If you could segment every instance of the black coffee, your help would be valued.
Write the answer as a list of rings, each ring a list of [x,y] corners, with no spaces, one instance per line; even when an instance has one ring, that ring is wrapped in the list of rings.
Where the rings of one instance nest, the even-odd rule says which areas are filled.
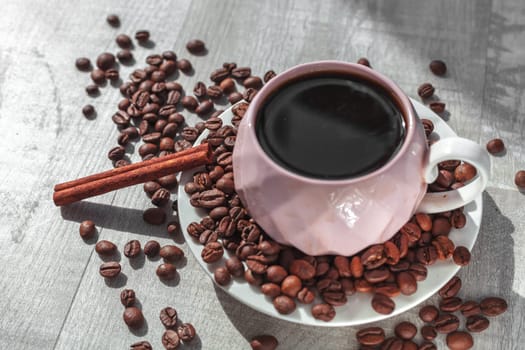
[[[369,173],[379,168],[389,161],[401,146],[405,133],[403,118],[393,101],[380,89],[344,76],[323,77],[309,78],[289,83],[268,99],[257,117],[256,128],[257,137],[263,149],[278,164],[298,174],[309,177],[327,179],[336,179],[351,178]]]

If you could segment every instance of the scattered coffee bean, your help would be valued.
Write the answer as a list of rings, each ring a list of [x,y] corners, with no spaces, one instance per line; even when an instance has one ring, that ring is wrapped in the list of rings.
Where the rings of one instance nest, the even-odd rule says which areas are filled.
[[[460,278],[456,276],[455,276],[445,284],[438,292],[439,295],[444,298],[448,298],[456,296],[459,291],[461,288],[462,283]]]
[[[220,80],[219,86],[221,90],[225,93],[229,93],[235,90],[235,84],[232,78],[226,78],[221,81]]]
[[[394,337],[390,337],[392,338],[387,338],[383,344],[381,346],[381,350],[404,350],[403,347],[403,343],[404,343],[401,339]]]
[[[174,350],[178,348],[180,344],[180,339],[176,331],[169,329],[164,332],[164,333],[162,337],[162,343],[166,350]]]
[[[160,315],[159,317],[162,324],[167,328],[173,328],[176,326],[177,322],[177,312],[174,308],[170,307],[166,307],[160,311]]]
[[[92,238],[95,234],[96,232],[96,228],[94,222],[90,220],[86,220],[82,222],[81,223],[79,227],[79,232],[80,236],[84,239],[88,239]]]
[[[115,56],[110,53],[106,52],[101,54],[97,57],[96,64],[98,68],[104,71],[109,69],[113,67],[115,63]]]
[[[383,343],[385,339],[385,333],[383,329],[379,327],[368,327],[358,331],[356,334],[356,338],[358,342],[362,345],[367,346],[377,346]]]
[[[89,71],[91,68],[91,63],[89,59],[85,57],[81,57],[76,59],[75,64],[77,69],[83,71]]]
[[[318,319],[327,322],[331,321],[335,316],[336,312],[333,306],[329,304],[318,304],[313,306],[311,310],[312,316],[316,319]]]
[[[133,307],[127,307],[123,313],[123,317],[124,321],[130,328],[135,329],[141,328],[144,322],[144,317],[141,310],[139,308],[135,307],[131,306]]]
[[[177,68],[183,72],[186,73],[188,73],[192,71],[192,65],[190,61],[186,59],[180,59],[176,61]]]
[[[144,249],[144,253],[147,257],[152,258],[158,255],[160,250],[160,245],[157,241],[153,240],[149,240],[145,245],[143,251]]]
[[[441,60],[432,60],[429,65],[429,67],[433,74],[437,75],[438,76],[442,76],[446,74],[447,70],[446,64]]]
[[[488,328],[490,323],[488,319],[483,316],[479,315],[472,315],[467,318],[466,323],[466,328],[471,332],[481,332],[487,329]]]
[[[263,334],[264,335],[260,335],[253,337],[250,341],[250,345],[252,349],[253,350],[275,350],[278,346],[278,341],[275,337],[271,335]]]
[[[124,34],[119,34],[116,38],[115,40],[118,46],[124,49],[128,49],[132,47],[132,41],[130,37],[128,35]]]
[[[143,184],[143,189],[146,194],[150,197],[159,189],[161,188],[160,184],[156,183],[158,182],[151,181],[149,181]]]
[[[117,246],[113,243],[109,241],[105,240],[100,240],[95,246],[95,250],[99,255],[103,255],[106,256],[114,254],[117,250]]]
[[[405,340],[410,340],[414,338],[417,333],[417,327],[413,324],[409,322],[405,321],[400,323],[396,325],[394,331],[397,337],[398,337]]]
[[[464,266],[468,265],[471,259],[471,254],[467,247],[461,246],[459,246],[455,248],[453,255],[453,260],[456,264],[460,266]]]
[[[504,151],[505,150],[505,146],[503,141],[501,139],[497,138],[496,138],[489,141],[486,146],[487,151],[493,155],[498,154]]]
[[[469,333],[461,331],[457,331],[451,333],[447,335],[446,340],[447,345],[450,350],[467,350],[472,348],[474,344],[473,338]]]
[[[234,91],[228,95],[228,100],[232,105],[235,104],[243,99],[243,95],[241,93]]]
[[[154,225],[160,225],[164,223],[166,219],[166,215],[164,210],[160,208],[149,208],[143,212],[143,220],[147,223]]]
[[[113,161],[117,161],[123,158],[125,154],[125,148],[121,146],[119,146],[112,148],[108,153],[108,159],[109,159]]]
[[[263,77],[264,82],[266,83],[272,79],[276,76],[276,73],[272,70],[270,70],[266,72]]]
[[[178,222],[174,221],[172,221],[167,224],[167,232],[169,235],[173,235],[177,233],[179,230],[179,226]]]
[[[484,299],[480,302],[480,306],[482,313],[486,316],[497,316],[505,312],[508,307],[507,303],[504,299],[497,297],[489,297]]]
[[[191,323],[184,323],[178,327],[177,328],[177,333],[180,339],[184,342],[188,342],[192,341],[195,337],[196,335],[196,331],[194,327]]]
[[[120,20],[118,16],[114,14],[111,14],[107,16],[106,20],[109,25],[113,27],[119,27],[120,25]]]
[[[281,314],[289,314],[293,312],[295,310],[296,306],[294,299],[288,296],[284,295],[281,295],[274,298],[273,303],[274,306],[277,311]]]
[[[395,308],[395,303],[392,299],[385,295],[384,294],[376,293],[372,299],[372,300],[371,304],[373,309],[378,313],[387,315],[393,312]]]
[[[462,305],[460,309],[462,314],[464,317],[468,317],[481,314],[481,309],[479,303],[478,303],[474,301],[467,301],[462,304]]]
[[[145,30],[140,30],[135,33],[135,38],[141,45],[149,41],[150,35],[149,31]]]
[[[118,262],[112,261],[111,262],[107,262],[100,265],[99,271],[100,275],[106,278],[113,278],[119,275],[121,270],[121,266]]]
[[[207,114],[212,110],[214,105],[212,104],[214,103],[209,100],[205,100],[200,103],[195,110],[195,111],[199,116],[203,116]]]
[[[119,61],[120,62],[124,64],[128,64],[132,62],[133,58],[133,55],[131,51],[127,49],[126,49],[118,52],[116,56]]]
[[[190,111],[194,111],[198,106],[199,105],[197,100],[194,97],[190,96],[184,96],[181,100],[181,102],[184,108]]]
[[[444,112],[445,110],[446,104],[442,102],[437,101],[429,103],[429,106],[432,111],[438,114],[440,114]]]
[[[396,282],[398,286],[401,293],[405,295],[410,295],[414,294],[417,290],[417,282],[413,275],[409,272],[402,271],[397,274],[396,278]]]
[[[99,87],[95,84],[89,84],[85,89],[86,93],[91,96],[95,96],[99,94],[100,92]]]
[[[128,307],[135,305],[136,298],[134,290],[130,289],[123,289],[120,295],[120,300],[123,306]]]
[[[225,265],[231,275],[235,277],[242,277],[244,274],[245,269],[243,264],[239,259],[238,257],[234,256],[233,256],[226,260]]]
[[[438,316],[438,317],[435,321],[434,325],[437,332],[443,334],[447,334],[453,332],[457,330],[459,326],[459,320],[455,315],[446,313],[447,314],[442,314]]]
[[[363,57],[358,59],[357,63],[368,67],[371,67],[369,60],[366,58]]]
[[[83,106],[82,111],[83,115],[87,118],[92,117],[94,115],[95,111],[94,107],[90,104]]]
[[[152,346],[151,345],[148,341],[140,341],[135,343],[130,346],[130,350],[153,350]]]
[[[218,285],[225,286],[229,284],[231,280],[231,276],[229,272],[226,267],[219,267],[215,269],[214,274],[214,278]]]
[[[124,247],[124,255],[129,258],[133,258],[138,256],[140,254],[141,250],[141,246],[139,241],[137,240],[132,240],[128,242],[127,242]]]
[[[170,196],[170,192],[166,189],[161,187],[154,193],[151,199],[152,204],[160,207],[165,205],[169,202]]]
[[[427,306],[422,307],[419,312],[419,316],[423,322],[428,322],[426,323],[434,322],[437,317],[438,317],[439,313],[439,311],[435,306],[431,305],[427,305]]]
[[[520,189],[520,190],[525,189],[525,170],[519,170],[515,175],[514,181],[516,186]]]
[[[204,262],[208,263],[212,263],[217,261],[221,259],[223,255],[224,251],[221,244],[217,242],[211,242],[206,244],[201,253],[201,256]]]
[[[449,297],[451,298],[446,298],[442,299],[439,305],[440,310],[444,312],[453,312],[457,311],[461,308],[462,304],[462,300],[460,298],[456,297]]]
[[[161,186],[169,190],[173,189],[178,186],[177,174],[172,174],[170,175],[168,175],[158,178],[157,181]]]
[[[419,350],[437,350],[437,348],[435,344],[429,341],[423,341],[425,342],[421,343],[418,349]]]
[[[437,332],[435,328],[433,326],[429,325],[426,325],[421,328],[420,332],[424,340],[430,340],[428,341],[435,339],[437,336]]]
[[[247,67],[237,67],[231,71],[231,74],[234,78],[239,79],[244,79],[249,77],[250,75],[251,77],[251,68]]]
[[[425,99],[429,98],[434,94],[435,90],[435,88],[429,83],[423,83],[418,89],[418,94],[421,98]]]
[[[219,86],[215,85],[214,85],[207,87],[207,94],[210,98],[214,99],[218,99],[219,98],[223,95],[223,91],[222,90]]]
[[[103,70],[99,69],[95,69],[91,71],[90,76],[92,80],[95,84],[101,85],[105,83],[106,81],[105,73]]]
[[[262,87],[263,83],[261,78],[256,76],[251,76],[247,78],[241,83],[247,88],[250,88],[259,89]]]
[[[206,48],[205,47],[205,43],[201,40],[197,39],[193,39],[189,41],[188,41],[186,45],[187,50],[191,53],[194,54],[200,54],[204,52],[205,52]]]
[[[174,245],[166,245],[161,248],[159,253],[160,255],[165,261],[170,262],[175,262],[181,260],[184,256],[184,252],[178,247]]]
[[[175,266],[169,263],[163,263],[157,267],[156,272],[157,276],[162,279],[167,280],[171,280],[175,278],[177,273],[176,268]]]

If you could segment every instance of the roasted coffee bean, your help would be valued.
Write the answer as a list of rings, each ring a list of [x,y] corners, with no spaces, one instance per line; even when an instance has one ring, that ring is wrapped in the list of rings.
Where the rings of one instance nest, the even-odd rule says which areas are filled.
[[[442,235],[448,235],[450,232],[452,227],[449,220],[447,218],[441,217],[437,217],[433,222],[432,230],[432,234],[435,236]]]
[[[135,38],[141,45],[149,41],[150,35],[149,31],[145,30],[140,30],[135,33]]]
[[[242,100],[243,99],[243,95],[241,93],[234,91],[235,92],[231,92],[228,96],[228,100],[232,105]]]
[[[162,187],[156,182],[152,181],[147,181],[149,182],[144,183],[143,188],[144,192],[150,197],[159,189]]]
[[[246,258],[246,264],[249,269],[258,274],[263,274],[266,272],[268,265],[267,267],[267,262],[265,257],[260,255],[251,255]]]
[[[126,127],[129,125],[130,121],[130,116],[124,111],[117,111],[112,117],[112,121],[118,126],[122,127]]]
[[[166,215],[163,209],[159,208],[149,208],[143,212],[143,220],[147,223],[151,224],[152,225],[160,225],[164,223],[166,219]]]
[[[124,133],[120,133],[117,139],[117,143],[122,146],[124,146],[128,144],[130,139],[128,134]]]
[[[189,60],[185,59],[180,59],[176,61],[177,67],[179,70],[185,73],[187,73],[191,72],[193,68],[191,63]]]
[[[200,116],[206,115],[208,113],[213,109],[213,102],[212,102],[209,100],[204,100],[196,107],[195,112]]]
[[[228,285],[231,281],[231,276],[229,272],[226,267],[219,267],[215,269],[214,274],[214,278],[217,284],[224,286]]]
[[[118,262],[113,261],[102,263],[99,269],[99,271],[100,275],[106,278],[113,278],[119,275],[121,270],[121,266]]]
[[[124,64],[128,64],[132,62],[133,58],[133,55],[131,51],[127,49],[123,50],[122,50],[117,53],[116,56],[119,61],[120,62]]]
[[[212,208],[223,205],[226,200],[225,194],[221,191],[217,189],[207,190],[202,192],[193,194],[190,202],[192,205],[204,208]]]
[[[356,338],[359,344],[367,346],[377,346],[383,343],[385,339],[385,333],[383,329],[379,327],[368,327],[358,331],[356,334]]]
[[[100,240],[95,246],[95,250],[99,255],[103,255],[106,256],[114,254],[117,250],[117,246],[113,243],[109,241],[105,240]]]
[[[222,92],[227,93],[233,92],[235,89],[235,84],[233,80],[233,79],[227,77],[229,73],[227,73],[225,78],[224,78],[220,81],[219,86]],[[219,73],[220,75],[225,74],[223,73]]]
[[[194,327],[191,323],[184,323],[177,327],[177,333],[180,339],[184,342],[188,342],[192,341],[195,337],[196,335],[196,331]]]
[[[115,56],[110,53],[106,52],[101,54],[97,57],[96,64],[98,68],[104,71],[109,69],[113,67],[115,63]]]
[[[124,34],[119,34],[116,38],[115,40],[118,46],[124,49],[128,49],[128,48],[132,47],[132,41],[130,37],[128,35]]]
[[[164,333],[162,337],[162,343],[165,349],[168,350],[174,350],[178,348],[180,344],[180,338],[175,330],[167,329]]]
[[[336,312],[333,306],[329,304],[318,304],[313,306],[311,310],[312,316],[316,319],[318,319],[327,322],[331,321],[335,316]]]
[[[371,67],[370,63],[368,59],[364,57],[362,57],[357,60],[357,64],[359,64],[369,67]]]
[[[176,53],[174,51],[168,50],[169,51],[164,51],[162,54],[162,56],[165,60],[176,61],[177,57]]]
[[[447,188],[454,182],[454,177],[452,173],[446,170],[439,170],[438,176],[436,180],[436,183],[440,186]]]
[[[493,155],[498,154],[504,151],[505,150],[505,146],[503,140],[499,139],[500,138],[496,138],[489,141],[486,146],[487,151]]]
[[[302,289],[302,285],[301,280],[300,278],[294,275],[289,275],[284,278],[284,279],[281,284],[281,289],[282,293],[292,298],[295,298],[298,292]],[[252,269],[252,271],[257,272],[257,271]],[[247,267],[250,267],[249,263]]]
[[[136,299],[135,293],[134,290],[130,289],[123,289],[120,295],[120,300],[123,306],[128,307],[132,306],[135,303]]]
[[[434,112],[438,114],[443,113],[445,110],[446,104],[442,102],[436,101],[429,103],[429,105],[430,109]]]
[[[454,171],[455,180],[458,182],[466,182],[472,179],[476,175],[477,171],[475,167],[468,163],[463,163],[458,166]]]
[[[98,86],[94,84],[89,84],[91,85],[86,86],[85,90],[88,95],[93,96],[97,96],[100,92],[99,88]],[[89,113],[90,116],[93,113]],[[89,115],[83,114],[87,116]],[[93,110],[94,112],[94,109]]]
[[[158,255],[160,250],[160,245],[157,241],[153,240],[151,240],[147,242],[144,247],[144,254],[150,258],[152,258]]]
[[[81,57],[76,59],[75,64],[77,69],[83,71],[89,71],[91,68],[91,63],[89,59],[85,57]]]
[[[426,325],[422,327],[420,331],[423,338],[423,339],[428,340],[434,340],[437,336],[437,332],[435,328],[433,326],[429,325]]]
[[[244,100],[248,101],[246,102],[251,102],[257,93],[259,91],[253,88],[247,88],[243,93],[242,95]]]
[[[273,304],[276,310],[281,314],[289,314],[293,312],[295,310],[296,306],[294,299],[289,297],[285,295],[280,295],[273,299]]]
[[[361,257],[361,263],[369,269],[373,269],[379,267],[385,263],[387,258],[384,254],[384,246],[380,244],[374,245],[365,250]]]
[[[120,20],[118,16],[114,14],[111,14],[106,17],[107,24],[108,23],[110,26],[115,27],[119,27],[120,25]]]
[[[179,230],[179,223],[175,221],[172,221],[167,224],[167,232],[169,235],[173,235],[177,233]]]
[[[245,79],[244,79],[242,83],[244,87],[248,88],[259,89],[262,87],[263,83],[261,78],[256,76],[251,76]]]
[[[466,224],[466,217],[464,213],[460,211],[454,211],[451,218],[451,223],[454,227],[459,229],[464,227]]]
[[[85,105],[82,109],[82,112],[85,117],[88,118],[92,117],[95,113],[95,109],[94,108],[91,104],[87,104],[89,105]]]
[[[130,346],[130,350],[151,350],[153,349],[151,345],[148,341],[141,341],[134,343]]]
[[[205,49],[205,44],[202,40],[198,39],[192,39],[186,43],[186,47],[189,52],[193,54],[200,54],[204,52],[205,52],[206,48]]]
[[[264,335],[260,335],[253,337],[250,341],[250,345],[252,350],[274,350],[278,347],[278,343],[277,339],[273,336],[272,335],[262,334]]]
[[[264,82],[266,83],[276,76],[276,73],[272,70],[270,70],[266,72],[263,77]]]
[[[174,279],[176,276],[177,271],[175,266],[169,263],[165,263],[161,264],[157,267],[156,272],[157,276],[162,279],[169,280]]]
[[[504,299],[497,297],[489,297],[484,299],[480,303],[480,307],[483,315],[488,316],[497,316],[505,312],[508,307],[507,303]]]
[[[516,186],[521,190],[521,189],[525,189],[525,170],[519,170],[515,175],[514,181]]]
[[[110,160],[115,161],[119,160],[123,158],[125,154],[125,148],[121,146],[119,146],[112,148],[108,153],[108,155],[107,155]]]
[[[210,130],[218,130],[222,125],[222,119],[216,117],[214,118],[209,118],[205,123],[205,127]]]
[[[170,190],[173,189],[178,186],[178,182],[177,175],[175,174],[171,174],[159,178],[158,177],[157,182],[163,187]]]
[[[416,257],[419,262],[425,265],[430,265],[434,264],[437,259],[437,252],[434,246],[425,246],[417,249],[416,253]]]
[[[126,166],[131,164],[131,162],[125,159],[121,159],[119,160],[114,163],[114,167],[117,168]]]
[[[388,314],[392,313],[395,308],[395,303],[392,299],[385,295],[379,293],[375,293],[372,299],[371,305],[372,303],[372,308],[378,313],[387,315]]]
[[[174,150],[174,140],[170,137],[164,137],[160,139],[159,143],[159,147],[160,151],[168,152],[172,153]]]
[[[223,92],[220,86],[214,85],[207,87],[207,91],[206,91],[208,96],[213,99],[217,99],[221,97],[223,93]]]
[[[129,328],[136,329],[141,328],[144,322],[144,317],[141,310],[139,308],[135,307],[131,306],[133,307],[127,307],[124,312],[123,315],[124,322],[126,323]]]
[[[424,128],[425,134],[427,137],[428,138],[431,133],[432,135],[432,133],[434,129],[434,125],[432,121],[428,119],[422,119],[422,124]]]
[[[220,206],[222,207],[217,207],[212,209],[209,213],[209,216],[214,220],[219,220],[225,216],[229,215],[228,214],[228,208],[224,206]]]
[[[226,260],[225,265],[231,275],[235,277],[239,277],[243,276],[245,269],[243,264],[239,259],[238,257],[234,256],[233,256]]]
[[[144,158],[146,156],[152,154],[150,155],[154,155],[156,154],[158,150],[158,146],[152,143],[145,143],[139,147],[138,152],[140,156]]]
[[[162,324],[167,328],[173,328],[176,326],[177,322],[177,312],[174,308],[170,307],[164,307],[160,312],[160,313],[159,317]]]
[[[455,248],[453,255],[453,260],[456,264],[460,266],[464,266],[468,265],[471,259],[471,255],[469,249],[463,246],[459,246]]]
[[[396,282],[399,288],[401,293],[405,295],[410,295],[414,294],[417,290],[417,282],[413,275],[409,272],[404,271],[399,273],[398,273],[396,277]]]
[[[376,284],[382,282],[386,280],[390,277],[391,274],[389,270],[383,267],[379,268],[365,271],[364,274],[364,278],[369,282],[372,284]]]
[[[443,260],[448,259],[453,253],[455,248],[454,244],[447,236],[443,235],[439,235],[433,239],[431,243],[436,249],[437,255],[438,255],[438,259]]]
[[[443,334],[447,334],[453,332],[457,330],[459,326],[459,320],[455,315],[451,314],[442,314],[438,316],[438,317],[435,321],[435,328],[437,332]]]
[[[181,260],[184,256],[184,251],[178,247],[174,245],[165,245],[160,249],[159,253],[162,258],[166,261],[171,262],[175,262]]]
[[[396,325],[394,331],[397,337],[398,337],[405,340],[410,340],[414,338],[417,333],[417,328],[414,324],[405,321],[400,323]]]
[[[362,259],[358,256],[354,256],[351,261],[350,264],[350,269],[353,277],[357,278],[361,278],[363,274],[363,268],[364,270],[361,260]]]
[[[456,276],[455,276],[449,280],[438,292],[439,295],[443,298],[448,298],[456,296],[460,289],[461,289],[462,283],[460,278]]]
[[[437,348],[435,344],[429,341],[423,341],[425,342],[421,343],[418,349],[419,350],[437,350]]]
[[[231,74],[234,78],[239,79],[244,79],[250,76],[251,76],[251,69],[248,67],[237,67],[231,71]]]
[[[384,253],[386,257],[386,263],[390,265],[394,265],[398,263],[401,257],[399,248],[394,243],[390,241],[386,241],[384,244]]]
[[[230,72],[237,67],[237,64],[234,62],[224,62],[222,65],[222,67],[228,69],[229,73]]]
[[[281,294],[281,289],[279,285],[275,283],[273,283],[269,282],[271,283],[266,283],[262,285],[261,286],[261,291],[263,294],[272,298],[274,298]]]
[[[430,97],[434,94],[435,90],[435,88],[429,83],[423,83],[418,89],[418,94],[421,98],[425,99]]]
[[[164,81],[166,77],[166,73],[164,71],[160,70],[155,70],[151,75],[150,79],[156,83],[152,87],[152,92],[156,93],[165,90],[165,84],[162,82]]]
[[[198,102],[194,97],[190,96],[184,96],[181,100],[183,107],[190,111],[194,111],[198,106],[199,105]]]
[[[194,95],[198,98],[202,98],[206,96],[207,92],[207,90],[206,86],[203,82],[199,81],[198,81],[194,87],[193,91]]]
[[[79,232],[80,236],[84,239],[89,239],[93,237],[95,235],[96,231],[96,227],[93,221],[89,220],[82,221],[79,227]]]
[[[314,301],[315,297],[315,296],[314,292],[310,289],[306,287],[304,287],[298,292],[296,297],[299,302],[303,304],[310,304]]]
[[[204,262],[209,263],[213,263],[221,259],[224,253],[224,252],[223,248],[221,244],[217,242],[211,242],[206,244],[201,253],[201,256]]]
[[[271,282],[280,284],[288,274],[288,273],[285,268],[279,265],[272,265],[267,268],[266,272],[266,276],[267,280]]]
[[[381,346],[381,350],[403,350],[403,342],[402,340],[395,337],[389,337],[391,338],[387,338],[383,344]]]
[[[458,297],[453,297],[449,298],[445,298],[440,301],[439,307],[441,311],[446,312],[453,312],[457,311],[461,308],[462,304],[462,300]]]
[[[162,206],[168,203],[168,202],[170,198],[170,193],[167,189],[163,188],[159,188],[152,196],[151,203],[157,206]]]
[[[432,322],[438,317],[439,313],[439,311],[435,306],[431,305],[427,305],[427,306],[422,307],[419,312],[419,316],[423,322],[427,322],[428,323]]]
[[[178,126],[176,123],[167,123],[164,127],[162,131],[162,135],[163,137],[167,137],[174,138],[177,132]]]
[[[429,67],[433,74],[437,75],[438,76],[442,76],[446,74],[447,70],[446,64],[441,60],[432,60],[429,65]]]
[[[176,152],[179,152],[183,150],[188,149],[192,147],[192,145],[189,141],[185,140],[179,140],[175,142],[174,148]]]
[[[488,328],[490,323],[488,319],[483,316],[479,315],[472,315],[467,318],[466,323],[466,328],[471,332],[481,332],[487,329]]]
[[[481,309],[479,303],[478,303],[474,301],[467,301],[462,304],[460,308],[461,312],[464,317],[468,317],[481,314]]]
[[[421,230],[418,225],[410,222],[404,225],[400,230],[402,233],[406,234],[408,238],[410,243],[414,243],[420,239],[421,235]]]
[[[137,240],[132,240],[128,242],[127,242],[124,247],[124,255],[129,258],[133,258],[138,256],[140,254],[141,250],[141,246],[139,241]]]
[[[447,345],[450,350],[467,350],[473,348],[474,342],[472,336],[467,332],[460,331],[456,331],[451,333],[447,335],[446,340]]]
[[[167,60],[162,63],[159,67],[160,70],[165,73],[166,76],[169,76],[175,73],[177,69],[177,63],[173,60]],[[169,88],[168,89],[168,85],[173,88],[173,85],[169,84],[174,82],[167,82],[166,81],[165,86],[168,91],[173,90]],[[176,84],[178,85],[178,83],[174,83]]]
[[[341,256],[336,256],[334,259],[333,264],[338,271],[340,276],[345,277],[351,277],[350,262],[347,257]]]

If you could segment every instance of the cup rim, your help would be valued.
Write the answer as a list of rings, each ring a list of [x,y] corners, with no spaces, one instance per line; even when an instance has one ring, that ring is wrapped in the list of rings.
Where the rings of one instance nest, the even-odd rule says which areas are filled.
[[[416,114],[408,97],[393,81],[374,70],[364,65],[348,62],[333,60],[323,60],[296,65],[277,75],[265,84],[252,100],[244,118],[250,133],[250,137],[254,138],[257,152],[261,153],[266,162],[272,165],[279,173],[303,182],[319,185],[339,185],[357,183],[377,176],[387,171],[402,158],[407,151],[414,136],[416,127]],[[321,73],[344,73],[383,88],[399,109],[404,119],[406,133],[401,147],[389,161],[381,167],[369,173],[346,179],[324,179],[309,177],[292,172],[275,162],[264,150],[258,141],[255,129],[255,123],[259,111],[268,97],[272,95],[275,90],[302,76],[317,75]]]

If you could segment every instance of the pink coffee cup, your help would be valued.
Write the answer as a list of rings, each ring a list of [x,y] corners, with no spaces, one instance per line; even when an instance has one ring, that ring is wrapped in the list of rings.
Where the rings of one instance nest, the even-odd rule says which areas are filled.
[[[276,76],[261,89],[251,103],[239,126],[233,157],[236,191],[250,214],[266,233],[278,242],[293,246],[310,255],[334,254],[351,255],[372,244],[382,243],[390,238],[417,212],[433,213],[450,210],[466,205],[483,191],[489,178],[490,160],[486,151],[475,142],[457,137],[442,139],[428,147],[423,127],[409,99],[394,82],[364,65],[335,61],[320,61],[296,66]],[[363,176],[338,180],[315,179],[296,174],[280,166],[269,157],[260,145],[255,132],[257,114],[270,96],[292,81],[309,77],[316,77],[337,73],[365,81],[386,91],[403,116],[405,125],[405,138],[399,150],[385,165]],[[436,179],[438,174],[437,163],[454,159],[464,160],[477,168],[477,177],[465,186],[453,191],[426,194],[427,185]]]

